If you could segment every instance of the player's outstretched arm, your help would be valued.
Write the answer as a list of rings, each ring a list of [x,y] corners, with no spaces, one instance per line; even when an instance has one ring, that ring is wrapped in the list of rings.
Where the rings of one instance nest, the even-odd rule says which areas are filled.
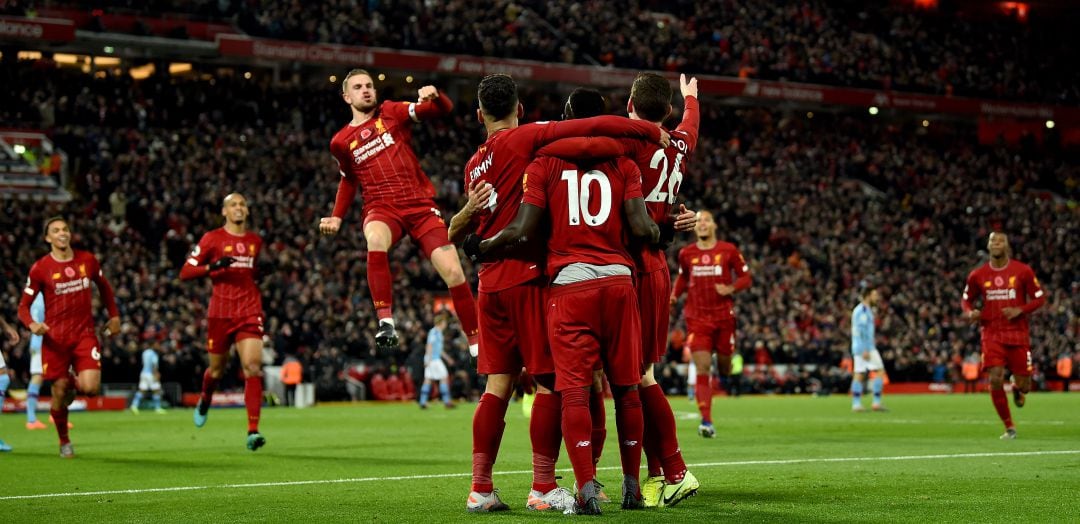
[[[520,204],[514,220],[503,229],[490,238],[479,242],[476,248],[476,259],[466,248],[466,254],[475,260],[482,256],[526,242],[536,231],[544,214],[544,209],[524,202]]]
[[[475,183],[470,184],[468,190],[468,200],[464,207],[452,217],[448,230],[448,241],[455,243],[462,242],[468,234],[473,233],[476,228],[475,222],[479,215],[487,209],[494,189],[490,183],[484,182],[479,184]]]
[[[418,122],[439,118],[450,114],[453,109],[453,102],[445,93],[431,85],[427,85],[418,89],[418,99],[416,103],[409,106],[410,117],[413,121]]]

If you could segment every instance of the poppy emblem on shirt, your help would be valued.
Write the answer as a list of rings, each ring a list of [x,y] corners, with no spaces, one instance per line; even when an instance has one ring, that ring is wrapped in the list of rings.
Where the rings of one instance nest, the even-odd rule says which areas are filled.
[[[701,260],[703,264],[709,264],[711,260],[711,259],[710,255],[706,254],[702,256]]]
[[[247,250],[246,246],[241,243],[236,245],[236,249],[238,253],[243,254],[245,254]]]
[[[999,276],[996,276],[994,280],[994,285],[998,287],[1003,287],[1005,282],[1003,278]]]
[[[367,140],[370,137],[372,133],[371,129],[363,129],[360,134],[361,139]]]
[[[75,271],[74,269],[70,267],[66,267],[65,269],[64,267],[64,274],[65,276],[70,278],[75,276]]]

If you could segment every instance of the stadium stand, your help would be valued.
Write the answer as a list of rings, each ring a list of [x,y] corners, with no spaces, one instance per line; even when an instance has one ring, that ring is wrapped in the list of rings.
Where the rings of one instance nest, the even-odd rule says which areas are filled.
[[[709,74],[965,96],[1071,104],[1080,99],[1080,82],[1073,64],[1077,63],[1077,34],[1053,14],[1030,17],[981,1],[942,2],[937,10],[920,8],[937,2],[808,0],[795,3],[778,0],[764,0],[750,5],[734,0],[658,0],[555,2],[532,0],[499,0],[493,3],[405,1],[333,1],[307,4],[291,0],[252,2],[230,1],[140,2],[128,0],[105,0],[92,3],[102,12],[84,21],[85,28],[97,31],[110,28],[101,20],[113,13],[159,17],[179,13],[196,19],[226,23],[251,36],[286,40],[422,50],[446,53]],[[22,9],[48,15],[86,9],[83,2],[59,1]],[[154,25],[116,19],[111,30],[148,34]]]

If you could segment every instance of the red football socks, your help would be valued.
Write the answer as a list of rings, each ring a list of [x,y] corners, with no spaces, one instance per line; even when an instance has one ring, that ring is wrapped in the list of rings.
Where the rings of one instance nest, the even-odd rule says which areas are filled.
[[[589,403],[589,408],[592,427],[591,439],[592,449],[592,458],[594,466],[594,476],[595,474],[595,465],[599,462],[607,437],[606,422],[605,397],[603,390],[601,392],[591,391]]]
[[[210,369],[209,368],[204,371],[201,398],[203,404],[208,407],[211,406],[213,395],[218,386],[219,380],[212,377]]]
[[[593,430],[590,414],[588,389],[574,387],[561,392],[562,398],[562,430],[567,451],[574,473],[576,484],[579,488],[595,478],[595,465],[593,461],[593,443],[590,439]]]
[[[1000,419],[1001,419],[1007,429],[1014,427],[1006,394],[1004,389],[991,389],[991,395],[992,401]]]
[[[68,421],[69,411],[67,407],[64,407],[58,410],[56,409],[50,409],[50,413],[54,424],[56,428],[60,443],[62,445],[70,443]]]
[[[505,425],[504,419],[507,408],[507,401],[491,393],[485,393],[481,398],[474,413],[473,426],[473,464],[472,491],[480,493],[489,493],[493,490],[492,471],[497,455]]]
[[[390,270],[388,255],[386,251],[368,251],[368,259],[367,278],[372,299],[378,319],[392,318],[392,276]]]
[[[467,282],[465,282],[456,286],[449,288],[453,304],[463,331],[465,332],[469,344],[474,344],[478,343],[478,320],[476,308],[476,303],[472,292]]]
[[[702,423],[712,424],[711,412],[712,398],[711,376],[708,374],[697,374],[696,378],[695,393],[697,404],[702,417]]]
[[[650,476],[659,476],[661,467],[669,484],[679,482],[685,474],[686,468],[678,443],[674,416],[669,403],[659,385],[653,385],[640,390],[641,401],[646,422],[644,438],[644,443]]]
[[[615,413],[622,469],[624,475],[638,478],[642,451],[641,444],[643,432],[643,419],[642,406],[638,390],[634,388],[616,394],[616,408]]]
[[[546,493],[558,487],[555,478],[555,465],[557,461],[562,438],[561,427],[561,404],[559,394],[537,394],[533,406],[530,421],[530,436],[533,453],[533,483],[532,488],[542,493]]]
[[[244,393],[245,403],[248,419],[248,432],[257,432],[261,413],[261,408],[263,396],[263,386],[262,377],[247,377],[245,380],[245,388]]]

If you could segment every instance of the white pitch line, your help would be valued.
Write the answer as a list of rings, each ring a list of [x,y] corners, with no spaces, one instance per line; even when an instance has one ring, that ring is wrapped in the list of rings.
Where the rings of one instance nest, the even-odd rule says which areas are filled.
[[[284,487],[312,485],[417,480],[445,478],[470,477],[472,473],[449,473],[441,474],[314,480],[215,485],[213,486],[183,486],[156,488],[37,494],[31,495],[0,496],[0,501],[51,498],[153,493],[188,491],[216,489],[234,489],[268,487]],[[1047,451],[1013,452],[995,452],[952,454],[889,456],[875,457],[832,457],[797,459],[755,460],[688,464],[689,468],[701,468],[764,465],[784,465],[814,463],[861,462],[868,461],[903,461],[970,458],[1046,456],[1051,455],[1080,455],[1080,450],[1051,450]],[[532,470],[494,472],[495,475],[512,475],[531,474]],[[620,470],[619,466],[598,467],[597,470]],[[572,470],[564,468],[558,471],[567,472]]]

